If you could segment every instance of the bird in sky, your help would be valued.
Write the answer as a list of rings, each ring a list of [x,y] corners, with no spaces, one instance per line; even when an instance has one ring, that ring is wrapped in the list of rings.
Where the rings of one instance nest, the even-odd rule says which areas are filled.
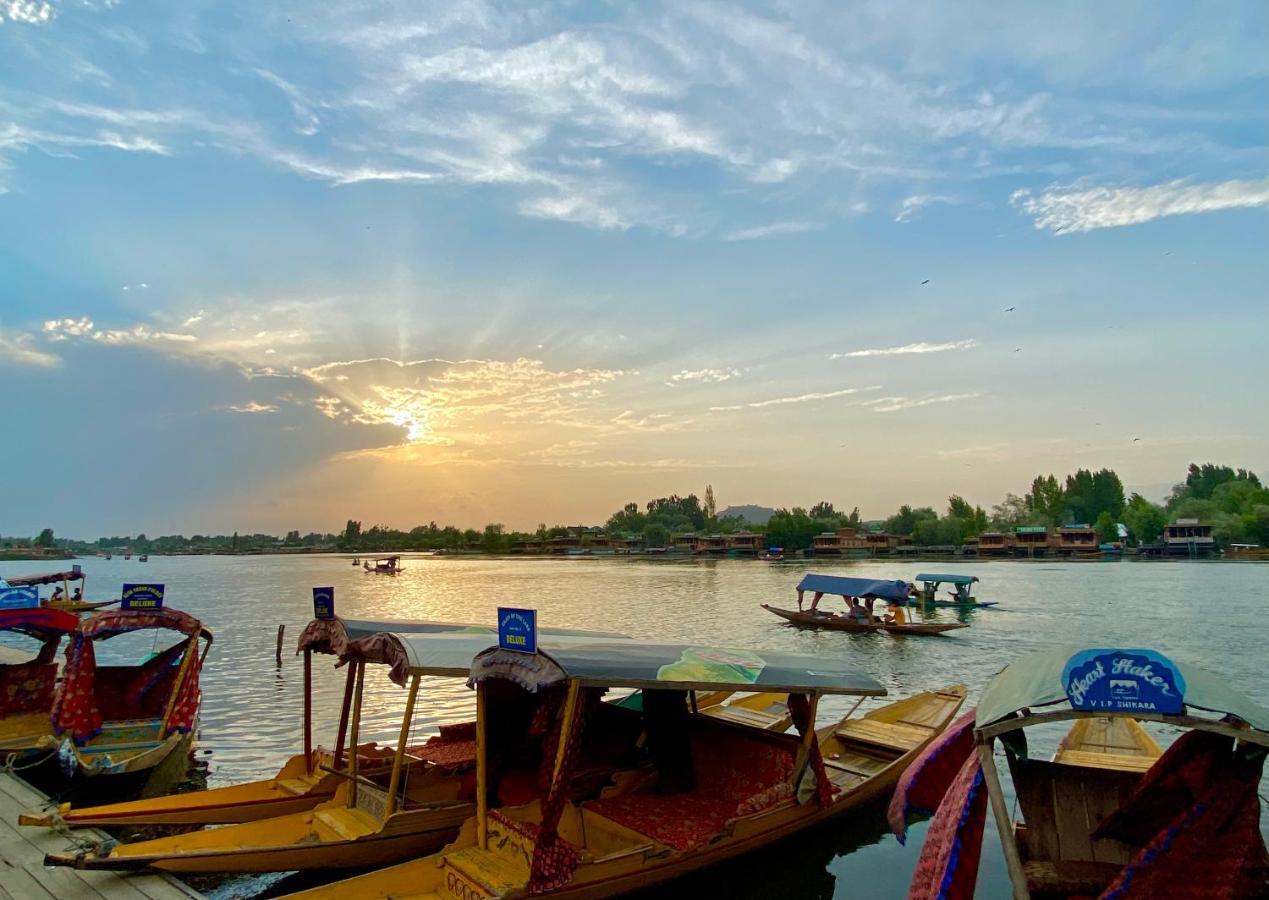
[[[921,282],[921,285],[925,285],[930,283],[930,279],[926,279]]]
[[[1016,306],[1012,306],[1005,309],[1004,312],[1008,313],[1014,311],[1016,308]]]
[[[1134,437],[1132,442],[1140,442],[1143,440],[1139,437]]]
[[[1013,352],[1016,353],[1021,351],[1021,348],[1015,348]]]

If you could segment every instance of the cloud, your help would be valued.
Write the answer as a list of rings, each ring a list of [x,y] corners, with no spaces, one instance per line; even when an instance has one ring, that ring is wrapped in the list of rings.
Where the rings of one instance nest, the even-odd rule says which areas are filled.
[[[671,386],[688,382],[698,382],[710,384],[722,383],[743,376],[743,370],[735,368],[705,368],[697,370],[683,370],[670,376],[670,380],[666,384]]]
[[[906,197],[901,203],[893,221],[901,223],[909,221],[917,215],[922,209],[935,204],[954,205],[961,202],[959,198],[952,196],[919,194]]]
[[[78,319],[47,320],[43,324],[43,333],[48,340],[56,342],[71,339],[84,339],[111,346],[146,344],[190,344],[199,341],[195,335],[157,330],[143,324],[121,329],[100,329],[87,317]]]
[[[1016,191],[1010,198],[1011,203],[1033,217],[1036,228],[1060,235],[1138,224],[1169,216],[1203,213],[1231,209],[1269,206],[1269,179],[1254,180],[1234,180],[1216,183],[1190,183],[1182,179],[1147,187],[1110,187],[1082,188],[1071,186],[1050,188],[1036,197],[1026,190]]]
[[[958,350],[967,350],[977,346],[977,342],[974,338],[950,342],[936,343],[919,342],[900,346],[885,348],[871,348],[830,354],[829,358],[834,360],[850,358],[934,353]]]
[[[0,25],[7,19],[11,21],[26,24],[43,24],[51,21],[54,15],[54,6],[46,0],[4,0],[0,5]]]
[[[710,407],[709,412],[722,412],[742,410],[747,408],[758,409],[774,406],[794,404],[832,399],[853,395],[859,393],[880,390],[882,386],[874,385],[858,388],[850,388],[827,392],[817,392],[750,402],[742,404]]]
[[[755,240],[773,236],[797,234],[820,230],[824,227],[821,223],[806,221],[784,221],[733,231],[723,236],[722,240],[730,242]]]
[[[0,328],[0,365],[27,366],[41,368],[51,368],[60,365],[61,359],[56,355],[42,350],[35,346],[33,337],[26,333],[7,331]]]
[[[887,413],[938,404],[957,402],[978,398],[980,393],[960,393],[917,399],[900,396],[880,398],[874,400],[866,401],[863,405],[871,407],[874,412]]]
[[[279,407],[274,404],[264,404],[253,401],[243,404],[225,406],[223,409],[229,412],[244,414],[268,414],[277,412]]]

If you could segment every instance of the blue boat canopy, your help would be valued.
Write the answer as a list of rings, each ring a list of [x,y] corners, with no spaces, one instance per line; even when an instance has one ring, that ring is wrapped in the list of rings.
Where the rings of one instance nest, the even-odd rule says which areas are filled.
[[[799,584],[796,590],[866,598],[871,597],[886,600],[904,600],[908,598],[909,584],[900,580],[878,580],[850,577],[823,575],[808,573]]]
[[[970,585],[979,581],[977,577],[973,576],[946,574],[917,574],[916,580],[924,582],[947,583],[957,585]]]
[[[986,688],[977,707],[976,724],[981,728],[1005,719],[1018,711],[1066,702],[1074,709],[1096,714],[1140,715],[1145,713],[1180,715],[1195,709],[1221,715],[1233,715],[1261,733],[1269,732],[1269,710],[1227,684],[1221,677],[1186,663],[1175,661],[1152,649],[1089,649],[1073,646],[1064,646],[1035,653],[1008,665]]]

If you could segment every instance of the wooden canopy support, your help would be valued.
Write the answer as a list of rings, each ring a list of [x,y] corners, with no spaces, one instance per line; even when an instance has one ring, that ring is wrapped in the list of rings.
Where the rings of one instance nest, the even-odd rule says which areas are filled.
[[[384,815],[384,822],[396,811],[398,790],[400,785],[403,763],[422,675],[416,673],[412,676],[398,742],[396,747]]]
[[[996,824],[1013,889],[1013,900],[1029,900],[1030,896],[1027,880],[1013,832],[1011,817],[1005,801],[998,771],[995,764],[993,751],[994,739],[988,739],[977,744],[977,751],[986,783],[993,816]]]

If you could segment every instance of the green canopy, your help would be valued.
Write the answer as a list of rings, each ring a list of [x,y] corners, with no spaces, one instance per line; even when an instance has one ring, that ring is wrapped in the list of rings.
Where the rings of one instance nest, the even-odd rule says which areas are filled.
[[[1124,649],[1088,649],[1075,646],[1063,646],[1029,655],[1008,665],[986,688],[977,707],[976,724],[980,728],[999,721],[1023,709],[1070,701],[1073,708],[1124,715],[1152,711],[1149,705],[1159,702],[1160,715],[1183,714],[1186,707],[1235,716],[1261,732],[1269,732],[1269,710],[1232,688],[1221,677],[1186,663],[1173,661],[1157,651]],[[1174,710],[1165,708],[1170,694],[1180,694],[1175,700],[1184,707]]]
[[[948,574],[917,574],[915,580],[924,582],[947,583],[957,585],[971,585],[979,580],[976,576],[971,576]]]

